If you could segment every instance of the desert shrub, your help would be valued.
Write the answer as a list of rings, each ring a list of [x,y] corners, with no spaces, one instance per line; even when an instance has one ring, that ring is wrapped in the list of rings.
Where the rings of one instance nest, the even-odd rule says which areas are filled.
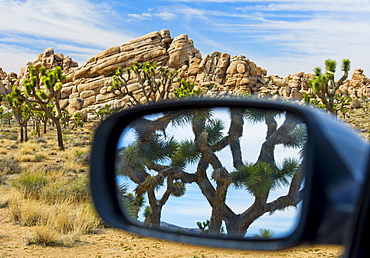
[[[45,160],[46,158],[46,156],[42,154],[36,154],[34,157],[34,161],[37,162],[41,162]]]
[[[48,182],[48,181],[43,172],[36,172],[32,173],[28,172],[23,172],[19,177],[18,179],[12,182],[12,186],[14,187],[22,194],[23,198],[38,199],[40,198],[40,194],[42,193],[42,189]]]
[[[16,174],[21,172],[22,170],[22,169],[18,160],[7,158],[2,158],[4,159],[0,160],[0,174],[4,175],[11,174]]]
[[[84,152],[81,154],[80,154],[81,152],[77,152],[76,155],[75,160],[74,158],[75,163],[79,164],[83,166],[88,166],[90,163],[90,153],[88,152]]]
[[[80,178],[75,178],[71,180],[66,180],[53,183],[49,184],[45,186],[41,194],[41,199],[47,203],[52,204],[67,202],[70,203],[81,203],[85,202],[90,201],[91,197],[90,196],[90,192],[88,182],[88,178],[84,177],[78,177]]]

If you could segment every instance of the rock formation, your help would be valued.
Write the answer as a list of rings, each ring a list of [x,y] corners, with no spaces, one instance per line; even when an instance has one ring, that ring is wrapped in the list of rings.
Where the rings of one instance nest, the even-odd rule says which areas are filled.
[[[0,67],[0,94],[4,95],[8,94],[11,90],[13,84],[17,81],[17,77],[18,77],[16,73],[12,72],[8,74]]]
[[[346,82],[340,89],[342,92],[346,92],[347,93],[352,97],[357,97],[361,98],[363,97],[370,98],[370,78],[367,78],[364,74],[362,69],[358,68],[356,69],[355,69],[353,74],[351,80]]]
[[[212,94],[228,94],[232,91],[236,93],[248,92],[254,93],[267,82],[263,78],[268,72],[243,56],[232,56],[217,51],[203,58],[199,50],[195,48],[192,40],[184,34],[172,39],[168,30],[163,30],[159,32],[153,32],[119,46],[112,47],[91,58],[82,66],[71,71],[68,75],[68,80],[62,92],[62,106],[71,113],[82,110],[94,109],[99,106],[107,104],[117,108],[123,107],[128,102],[127,98],[118,99],[109,89],[112,84],[111,77],[119,66],[125,69],[137,62],[157,62],[159,66],[165,66],[170,69],[179,70],[179,78],[187,78],[194,82],[206,92]],[[136,94],[140,94],[137,82],[133,79],[128,87]],[[172,89],[176,91],[176,83]]]
[[[306,83],[313,75],[299,72],[284,78],[274,75],[267,75],[267,71],[258,66],[244,56],[231,56],[227,53],[215,52],[203,58],[199,50],[195,48],[192,40],[185,34],[172,38],[168,29],[157,32],[153,32],[118,46],[111,47],[91,58],[84,64],[80,66],[69,57],[62,54],[54,54],[54,50],[49,48],[39,55],[36,61],[28,63],[36,67],[44,66],[51,68],[57,65],[63,68],[63,72],[67,75],[67,80],[61,92],[61,107],[72,114],[78,111],[84,113],[104,105],[108,104],[116,108],[123,108],[128,101],[128,96],[119,98],[109,89],[112,84],[112,76],[118,67],[125,69],[137,62],[157,62],[159,66],[165,66],[171,69],[179,71],[178,77],[188,79],[196,84],[205,93],[211,95],[241,94],[248,93],[255,94],[262,98],[277,95],[286,98],[302,100],[305,92],[311,92]],[[370,79],[366,77],[361,69],[356,69],[351,80],[341,87],[341,91],[347,92],[352,96],[365,96],[370,97]],[[16,80],[20,84],[27,75],[27,67],[22,67],[18,80],[16,74],[8,75],[0,69],[0,94],[9,92],[12,81]],[[139,97],[141,93],[138,82],[134,79],[129,81],[129,90]],[[175,83],[172,90],[176,90],[179,84]]]

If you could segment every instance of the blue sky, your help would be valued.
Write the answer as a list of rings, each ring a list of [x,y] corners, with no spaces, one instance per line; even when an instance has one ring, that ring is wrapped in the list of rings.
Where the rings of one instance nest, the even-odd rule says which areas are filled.
[[[351,58],[353,68],[361,68],[365,70],[365,74],[370,75],[370,0],[305,0],[301,1],[281,0],[264,1],[250,0],[201,0],[197,1],[185,0],[156,0],[127,1],[113,0],[102,1],[88,0],[23,0],[19,1],[0,0],[0,65],[6,72],[17,71],[29,61],[33,61],[46,48],[53,47],[56,53],[62,53],[71,57],[82,65],[89,58],[110,47],[120,45],[132,39],[154,31],[169,29],[172,37],[187,33],[203,56],[218,51],[235,55],[243,55],[267,70],[269,74],[277,74],[282,76],[301,71],[309,73],[315,66],[322,66],[325,59],[330,58],[339,61],[344,58]]]

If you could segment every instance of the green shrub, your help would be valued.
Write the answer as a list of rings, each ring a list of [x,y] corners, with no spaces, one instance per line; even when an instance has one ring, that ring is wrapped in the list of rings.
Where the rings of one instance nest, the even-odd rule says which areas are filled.
[[[36,154],[34,158],[35,162],[41,162],[45,160],[46,158],[47,157],[42,154]]]
[[[19,177],[19,178],[12,183],[12,186],[16,188],[21,193],[24,198],[39,199],[42,192],[43,187],[48,183],[48,181],[45,177],[44,173],[40,172],[36,172],[32,173],[28,172],[23,172]]]
[[[41,199],[47,203],[52,204],[69,202],[67,203],[83,203],[91,200],[89,187],[87,178],[80,177],[70,180],[62,181],[49,184],[44,188],[41,195]]]
[[[18,160],[7,158],[2,158],[4,159],[0,160],[0,174],[4,175],[11,174],[16,174],[21,172],[22,170]]]

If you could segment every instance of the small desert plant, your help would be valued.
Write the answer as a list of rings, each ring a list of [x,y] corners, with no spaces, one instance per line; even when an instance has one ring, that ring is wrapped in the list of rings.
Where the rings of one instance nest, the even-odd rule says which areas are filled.
[[[104,120],[115,113],[115,110],[108,104],[104,106],[99,108],[99,109],[95,111],[95,114],[98,118],[100,122],[104,121]]]
[[[258,234],[254,234],[254,237],[259,238],[272,238],[274,235],[276,233],[272,230],[268,229],[264,228],[266,229],[259,229]]]
[[[37,162],[41,162],[45,160],[46,158],[46,156],[42,154],[36,154],[34,157],[34,161]]]
[[[11,174],[16,174],[21,172],[22,170],[22,169],[18,160],[14,159],[6,158],[4,158],[0,160],[0,174],[4,175]]]
[[[19,177],[18,179],[12,182],[12,186],[14,187],[22,194],[23,198],[38,199],[39,199],[42,189],[48,182],[43,172],[36,172],[32,173],[28,172],[23,172]]]
[[[47,203],[52,204],[67,202],[70,203],[84,203],[91,200],[89,187],[88,184],[88,179],[83,177],[79,177],[71,180],[67,180],[48,184],[43,190],[41,194],[41,199]]]
[[[84,124],[82,114],[78,112],[76,113],[75,113],[73,118],[74,120],[74,124],[72,129],[80,127],[83,127]]]

